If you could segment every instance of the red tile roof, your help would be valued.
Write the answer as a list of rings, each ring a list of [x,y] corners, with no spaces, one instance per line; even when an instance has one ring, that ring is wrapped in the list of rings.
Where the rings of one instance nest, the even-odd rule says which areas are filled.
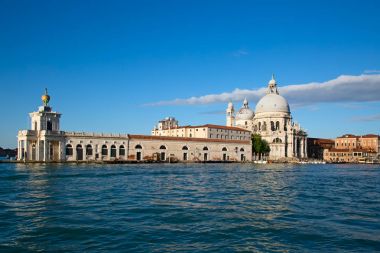
[[[317,144],[334,144],[335,142],[334,140],[330,139],[318,138],[314,138],[310,137],[309,139],[308,137],[308,140],[313,142]]]
[[[343,135],[339,137],[336,138],[376,138],[376,137],[380,138],[380,136],[378,135],[372,134],[368,134],[360,136],[355,135],[351,134],[347,134]]]
[[[251,131],[242,128],[236,127],[232,127],[220,125],[207,124],[199,127],[219,128],[218,129],[234,130],[239,131],[249,132]]]
[[[372,134],[369,134],[361,136],[363,138],[380,138],[380,136],[378,135]]]
[[[250,132],[251,131],[242,128],[236,127],[232,127],[220,125],[208,124],[203,125],[193,126],[189,125],[185,126],[181,126],[170,128],[171,130],[173,129],[190,128],[213,128],[229,130],[240,131],[246,132]],[[169,128],[166,128],[162,130],[169,130]]]
[[[339,137],[336,138],[356,138],[360,137],[352,134],[345,134]]]

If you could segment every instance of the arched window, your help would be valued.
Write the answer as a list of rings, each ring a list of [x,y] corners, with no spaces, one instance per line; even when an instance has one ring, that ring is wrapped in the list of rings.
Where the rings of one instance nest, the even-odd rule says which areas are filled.
[[[52,129],[52,123],[49,119],[47,122],[47,130],[51,131]]]
[[[114,157],[115,159],[116,155],[116,147],[117,146],[113,145],[111,147],[111,157]]]
[[[242,149],[241,147],[240,152],[244,152],[245,151],[243,147]]]
[[[91,145],[89,143],[86,147],[86,155],[90,156],[93,155],[93,150]]]
[[[273,121],[270,122],[271,126],[271,130],[274,131],[275,131],[275,125]]]
[[[102,145],[102,149],[101,152],[102,156],[107,156],[108,154],[108,150],[107,145]]]
[[[83,150],[82,145],[79,144],[76,146],[77,160],[83,160]]]
[[[36,160],[36,146],[33,142],[32,147],[32,153],[31,160]]]
[[[261,130],[261,122],[259,122],[258,129]]]
[[[227,149],[228,148],[224,147],[223,146],[222,151],[227,151]]]
[[[281,139],[277,137],[277,139],[276,137],[273,141],[273,143],[282,143],[282,140]]]
[[[73,149],[71,144],[67,144],[66,147],[66,155],[68,156],[72,156],[73,154]]]
[[[262,130],[265,131],[267,130],[267,125],[265,121],[262,126]]]
[[[136,159],[137,161],[141,161],[142,159],[142,146],[139,144],[135,146],[136,152]]]
[[[182,150],[188,150],[188,147],[187,146],[183,146]]]
[[[208,147],[205,146],[203,149],[204,151],[208,151]]]
[[[280,128],[280,122],[278,120],[276,123],[276,130],[279,130]]]
[[[160,148],[160,159],[161,161],[165,161],[166,159],[166,155],[165,150],[166,152],[166,147],[163,145],[161,145]]]
[[[121,156],[125,156],[125,148],[122,144],[119,148],[119,155]]]

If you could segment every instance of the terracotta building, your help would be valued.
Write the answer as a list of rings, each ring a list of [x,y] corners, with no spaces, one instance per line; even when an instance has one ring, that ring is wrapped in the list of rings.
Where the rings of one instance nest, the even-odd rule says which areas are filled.
[[[376,162],[379,160],[380,140],[380,136],[373,134],[369,134],[361,136],[357,136],[352,134],[346,134],[336,138],[335,141],[335,147],[331,148],[325,149],[323,155],[325,161],[330,162]]]
[[[307,153],[308,158],[314,159],[323,160],[324,150],[334,148],[335,144],[334,140],[330,139],[316,138],[310,138],[310,136],[307,140]]]

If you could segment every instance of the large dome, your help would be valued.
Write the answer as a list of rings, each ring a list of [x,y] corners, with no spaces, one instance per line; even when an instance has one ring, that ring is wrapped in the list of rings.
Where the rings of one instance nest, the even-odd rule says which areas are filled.
[[[290,109],[287,100],[283,97],[275,93],[270,93],[266,95],[257,103],[255,113],[270,112],[281,112],[290,113]]]

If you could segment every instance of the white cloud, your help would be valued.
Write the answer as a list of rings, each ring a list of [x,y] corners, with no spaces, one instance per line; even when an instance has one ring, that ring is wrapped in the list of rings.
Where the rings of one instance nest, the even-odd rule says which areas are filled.
[[[215,111],[211,111],[199,112],[199,114],[206,115],[224,115],[225,113],[225,111],[223,110],[217,110]]]
[[[380,70],[366,70],[365,69],[364,74],[380,74]]]
[[[376,115],[372,115],[360,116],[354,117],[353,116],[352,121],[357,121],[361,122],[366,121],[380,121],[380,114],[374,114]]]
[[[232,53],[233,56],[238,57],[249,55],[249,52],[247,50],[241,49],[239,50],[238,50]]]
[[[279,87],[280,94],[287,98],[289,102],[294,105],[308,105],[320,103],[341,102],[339,103],[352,102],[359,102],[380,101],[380,74],[376,75],[369,75],[363,74],[358,76],[342,75],[334,79],[320,83],[316,82],[294,85],[290,85]],[[267,87],[253,90],[242,89],[236,89],[231,92],[226,92],[218,94],[211,94],[198,97],[193,97],[180,99],[176,99],[168,101],[161,101],[149,104],[151,106],[174,105],[193,105],[204,104],[225,103],[231,101],[241,101],[245,98],[253,102],[257,102],[265,93]]]

